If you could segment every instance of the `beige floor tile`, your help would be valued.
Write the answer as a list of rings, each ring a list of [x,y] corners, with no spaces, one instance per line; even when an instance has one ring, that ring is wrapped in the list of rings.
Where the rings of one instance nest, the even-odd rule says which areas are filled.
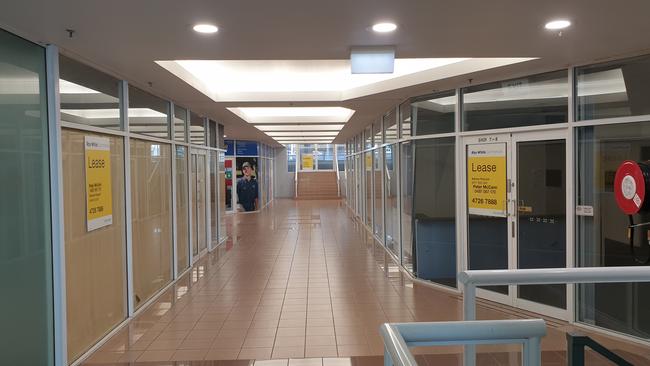
[[[275,340],[275,347],[304,347],[305,343],[305,336],[278,336]]]
[[[170,340],[157,340],[151,343],[147,349],[148,350],[175,350],[179,345],[183,343],[183,339],[172,339]]]
[[[321,327],[315,326],[308,326],[306,330],[306,335],[309,336],[331,335],[335,335],[335,328],[330,326]]]
[[[171,357],[177,351],[173,350],[148,350],[143,352],[137,360],[137,362],[153,362],[170,361]]]
[[[288,358],[300,358],[305,357],[305,348],[300,346],[290,347],[277,347],[277,346],[273,348],[272,357],[273,358],[283,359]]]
[[[289,359],[289,366],[322,366],[322,358],[304,358],[302,359]]]
[[[171,358],[171,361],[191,361],[204,360],[205,357],[209,349],[203,349],[197,350],[193,349],[191,350],[179,350],[174,353]]]
[[[335,357],[338,355],[336,346],[311,346],[307,345],[305,351],[305,357]]]
[[[181,345],[177,347],[177,349],[182,350],[193,350],[208,349],[212,347],[213,341],[212,339],[192,339],[190,340],[185,340]]]
[[[334,335],[312,335],[306,337],[306,345],[309,346],[336,346],[336,339]]]
[[[253,366],[287,366],[288,364],[288,358],[284,359],[261,360],[256,360]]]
[[[272,328],[250,328],[247,333],[246,337],[273,337],[276,335],[278,328],[274,327],[270,327]]]
[[[207,360],[236,360],[241,350],[240,348],[212,348],[206,353],[204,359]]]
[[[242,347],[243,348],[264,348],[273,347],[275,337],[273,336],[269,337],[246,337],[246,338]]]
[[[270,359],[272,352],[272,348],[242,348],[238,356],[238,359],[252,359],[256,360],[261,359]]]

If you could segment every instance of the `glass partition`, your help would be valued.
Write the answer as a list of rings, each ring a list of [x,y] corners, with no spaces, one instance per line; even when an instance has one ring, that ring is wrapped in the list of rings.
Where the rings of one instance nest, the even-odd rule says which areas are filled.
[[[414,258],[416,255],[412,239],[413,214],[413,181],[414,177],[413,162],[413,144],[410,140],[401,144],[400,156],[401,202],[400,212],[401,228],[402,264],[406,269],[412,272],[414,271]]]
[[[169,115],[170,103],[137,88],[129,85],[129,101],[128,116],[129,130],[134,133],[167,139],[169,138]]]
[[[188,161],[187,147],[183,146],[176,146],[175,158],[176,160],[176,172],[175,176],[176,184],[176,216],[177,220],[176,229],[176,237],[177,243],[176,247],[177,265],[178,272],[180,273],[189,267],[189,212]]]
[[[373,168],[373,155],[371,151],[367,151],[364,155],[365,156],[363,164],[364,164],[365,176],[365,191],[366,195],[365,202],[365,211],[366,225],[371,228],[373,227],[373,199],[374,201],[373,182],[374,175]]]
[[[648,245],[648,228],[642,226],[635,230],[631,248],[627,234],[631,219],[618,208],[614,192],[614,179],[617,168],[624,161],[650,161],[650,122],[633,123],[582,127],[576,129],[576,207],[591,208],[593,214],[576,216],[576,238],[577,264],[582,267],[639,266],[647,265],[650,252]],[[647,339],[650,338],[650,316],[647,310],[650,306],[650,283],[623,283],[621,284],[587,284],[578,286],[578,318],[581,322]],[[630,217],[635,225],[650,222],[650,213],[642,211]]]
[[[179,106],[175,105],[174,106],[173,133],[173,137],[175,141],[180,142],[186,142],[186,137],[185,135],[188,123],[188,117],[187,110]]]
[[[225,191],[226,181],[225,158],[225,153],[222,151],[218,151],[218,164],[219,176],[220,182],[218,191],[219,203],[219,239],[220,241],[224,240],[227,236],[225,221],[226,205],[226,200]]]
[[[334,170],[334,145],[330,144],[318,144],[316,150],[317,151],[316,158],[317,162],[316,164],[318,170]]]
[[[403,103],[399,106],[400,120],[400,138],[406,138],[411,137],[412,133],[412,119],[411,114],[412,108],[411,104],[408,100],[407,102]]]
[[[451,91],[443,92],[416,98],[412,104],[411,113],[415,130],[415,135],[424,135],[455,132],[455,117],[456,99],[455,90]]]
[[[386,143],[392,142],[396,142],[398,138],[397,117],[397,108],[393,108],[390,112],[383,117],[384,135],[384,139]]]
[[[414,244],[417,250],[416,265],[416,272],[418,277],[456,288],[456,213],[455,206],[456,202],[455,187],[455,137],[444,138],[420,140],[415,140],[413,209],[414,223]]]
[[[53,331],[52,252],[48,139],[48,127],[46,97],[45,51],[42,47],[0,30],[0,146],[0,165],[2,169],[0,176],[0,231],[2,238],[0,249],[0,288],[2,292],[0,303],[0,325],[4,331],[0,332],[0,354],[5,365],[53,365]]]
[[[385,205],[385,220],[386,224],[385,231],[385,242],[387,247],[398,257],[400,256],[399,237],[399,218],[398,195],[398,181],[399,179],[395,165],[395,151],[396,145],[389,145],[384,148],[384,189],[386,202]]]
[[[197,114],[191,111],[190,116],[190,143],[198,145],[206,145],[205,119],[201,117]]]
[[[133,264],[133,295],[136,308],[140,306],[171,281],[172,246],[171,183],[171,150],[170,145],[157,143],[135,139],[131,139],[130,147],[131,159],[131,190],[132,212]]]
[[[210,203],[209,207],[210,211],[211,235],[211,239],[212,247],[216,247],[219,243],[218,222],[219,218],[217,205],[218,199],[218,192],[217,181],[218,177],[217,166],[217,151],[209,151],[209,175]]]
[[[117,130],[121,129],[119,92],[120,82],[116,79],[92,68],[60,54],[59,61],[59,81],[61,121]]]
[[[647,76],[650,72],[650,56],[641,57],[578,68],[576,70],[576,120],[585,120],[650,114],[650,84]]]
[[[382,144],[383,142],[383,137],[382,122],[380,118],[379,120],[374,123],[373,123],[372,127],[373,127],[372,131],[373,137],[373,146],[378,146]]]
[[[529,76],[517,79],[502,81],[463,88],[463,130],[468,131],[561,123],[568,122],[568,77],[566,69],[554,72]]]
[[[373,178],[374,184],[373,188],[374,206],[374,234],[383,241],[384,229],[384,215],[383,196],[382,192],[383,186],[383,157],[382,148],[373,150],[374,155],[373,160]]]
[[[64,221],[66,264],[66,287],[68,359],[72,361],[77,358],[126,318],[126,255],[124,164],[124,147],[123,138],[119,137],[72,130],[62,129],[62,158],[64,194]],[[88,230],[87,221],[86,196],[87,192],[85,174],[86,158],[85,137],[99,138],[107,141],[110,150],[108,192],[111,198],[111,224],[97,229]]]

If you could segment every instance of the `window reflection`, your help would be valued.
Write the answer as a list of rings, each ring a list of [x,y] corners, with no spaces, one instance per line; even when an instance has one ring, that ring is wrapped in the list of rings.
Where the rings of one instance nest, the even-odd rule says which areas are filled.
[[[120,129],[119,81],[90,67],[62,55],[59,58],[59,87],[61,103],[60,107],[61,119],[64,122],[74,123],[112,129]]]
[[[456,96],[454,90],[446,92],[439,93],[416,99],[413,103],[412,114],[413,123],[415,127],[415,135],[423,135],[454,132],[455,120]]]
[[[467,131],[559,123],[568,122],[568,81],[566,69],[560,71],[474,86],[463,89],[463,130]]]
[[[128,117],[129,129],[131,132],[165,139],[169,138],[169,102],[163,100],[132,86],[129,86],[129,100]]]
[[[648,100],[650,96],[650,84],[647,76],[650,72],[650,55],[623,61],[589,66],[576,69],[577,120],[584,120],[650,114],[650,104]]]

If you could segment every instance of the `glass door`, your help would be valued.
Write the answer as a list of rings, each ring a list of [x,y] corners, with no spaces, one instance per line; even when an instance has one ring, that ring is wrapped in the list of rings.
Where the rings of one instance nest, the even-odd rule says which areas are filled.
[[[566,131],[546,131],[540,132],[490,135],[464,138],[465,159],[466,217],[467,269],[504,269],[563,268],[569,265],[566,248],[567,238],[567,189]],[[563,285],[536,285],[532,286],[491,286],[478,289],[478,295],[484,298],[562,319],[567,319],[567,288]]]
[[[199,253],[203,252],[207,247],[207,235],[206,226],[207,222],[206,217],[206,209],[207,205],[206,200],[207,197],[206,192],[206,155],[200,154],[202,155],[197,155],[196,184],[197,188],[196,203],[197,230],[198,246]]]
[[[465,159],[466,204],[467,268],[471,270],[508,269],[511,255],[510,247],[513,227],[508,204],[511,199],[511,172],[510,135],[506,134],[494,135],[464,138]],[[478,295],[491,300],[510,303],[510,291],[508,286],[490,286],[479,290]]]
[[[513,206],[516,210],[512,215],[516,222],[514,267],[522,269],[537,268],[561,268],[570,266],[567,256],[567,191],[566,186],[567,174],[566,144],[565,131],[557,133],[516,134],[512,136],[513,156],[513,166],[515,170]],[[560,318],[567,318],[567,285],[526,285],[513,288],[516,306]]]
[[[206,155],[193,152],[191,156],[191,168],[192,172],[191,176],[192,196],[192,252],[195,260],[198,259],[200,253],[207,248],[206,215]]]

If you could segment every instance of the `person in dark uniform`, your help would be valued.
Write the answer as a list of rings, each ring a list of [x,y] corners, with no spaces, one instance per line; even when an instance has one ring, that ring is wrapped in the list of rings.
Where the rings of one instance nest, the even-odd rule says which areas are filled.
[[[238,203],[240,204],[244,211],[248,212],[257,210],[258,204],[258,185],[256,179],[252,176],[253,170],[249,162],[244,162],[242,165],[242,172],[244,176],[237,181],[237,195]]]

